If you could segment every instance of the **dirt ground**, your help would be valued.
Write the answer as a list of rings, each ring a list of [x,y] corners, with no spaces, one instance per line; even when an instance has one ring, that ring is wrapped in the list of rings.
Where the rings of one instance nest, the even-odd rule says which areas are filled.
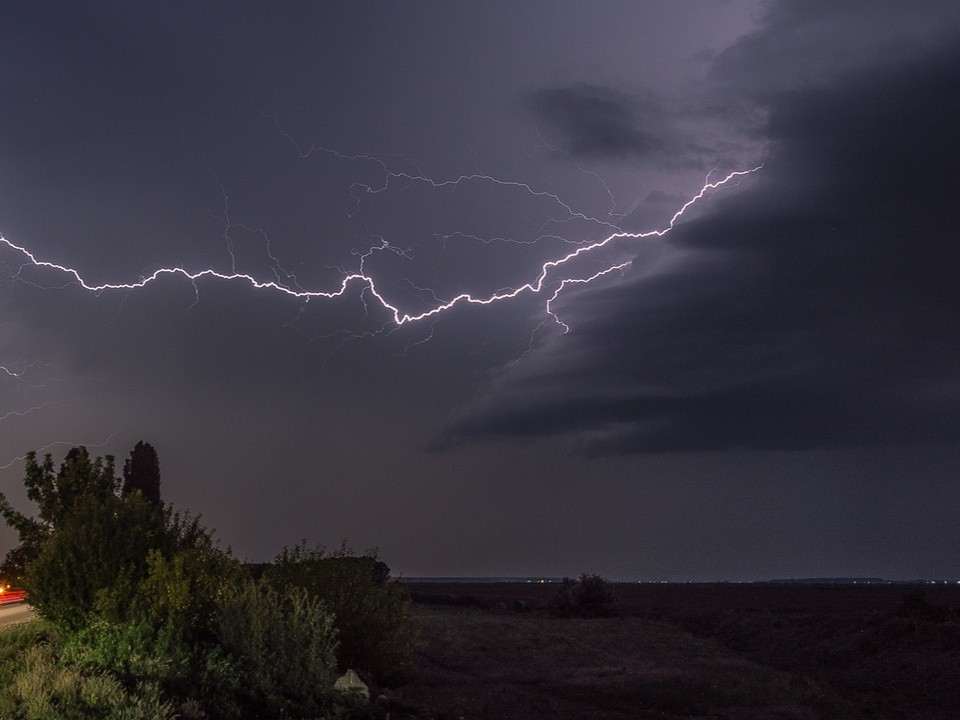
[[[904,612],[904,598],[911,588],[884,585],[867,588],[788,586],[617,586],[619,618],[555,618],[543,609],[556,587],[505,584],[499,588],[479,585],[416,587],[415,621],[425,642],[407,683],[392,692],[394,714],[441,720],[637,719],[816,720],[956,719],[960,702],[960,621],[950,602],[960,606],[960,591],[950,588],[927,591],[918,611]]]

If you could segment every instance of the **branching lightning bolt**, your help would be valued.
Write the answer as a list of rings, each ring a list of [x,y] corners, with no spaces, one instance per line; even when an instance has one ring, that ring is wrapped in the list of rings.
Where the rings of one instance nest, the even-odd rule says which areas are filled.
[[[61,440],[55,441],[39,448],[34,451],[39,455],[55,447],[64,446],[75,446],[83,444],[85,447],[93,449],[107,446],[122,431],[118,430],[113,432],[102,441],[97,443],[79,443]],[[4,465],[0,465],[0,471],[6,470],[26,459],[26,454],[18,457],[14,458]]]
[[[6,366],[0,365],[0,373],[8,377],[20,380],[23,380],[26,373],[34,367],[44,364],[39,361],[34,361],[27,365],[19,371],[12,370]]]
[[[56,402],[47,402],[40,405],[32,407],[22,411],[10,411],[0,416],[0,423],[12,417],[23,417],[32,413],[57,404]]]
[[[42,388],[53,380],[47,379],[37,382],[26,379],[29,372],[39,366],[46,366],[47,363],[40,361],[34,361],[16,371],[7,365],[0,365],[0,380],[7,378],[15,382],[22,388],[28,388],[32,390]],[[0,411],[0,424],[17,419],[21,419],[50,407],[63,406],[60,402],[51,400],[42,402],[21,410]],[[5,470],[23,461],[26,456],[21,455],[11,459],[4,464],[0,465],[0,471]],[[76,445],[67,441],[54,441],[39,449],[39,452],[62,445]],[[109,443],[118,432],[114,432],[109,438],[101,443],[89,446],[96,447]]]
[[[379,193],[387,188],[391,178],[427,183],[436,189],[469,181],[480,180],[520,188],[538,197],[548,197],[559,203],[572,218],[584,219],[612,228],[612,232],[596,242],[580,244],[565,255],[543,262],[535,278],[518,286],[504,288],[487,295],[476,295],[464,292],[418,312],[404,310],[389,301],[381,291],[374,276],[366,271],[365,262],[373,253],[390,252],[403,255],[407,252],[382,241],[360,255],[356,271],[343,273],[338,286],[327,290],[311,290],[285,285],[279,279],[263,280],[237,270],[231,253],[231,272],[224,272],[209,268],[191,272],[182,266],[160,268],[134,282],[90,283],[77,269],[41,258],[26,247],[0,235],[0,242],[26,259],[17,272],[18,277],[27,266],[55,270],[67,276],[84,290],[98,294],[110,291],[130,291],[142,288],[166,276],[180,276],[194,283],[208,278],[245,283],[258,290],[270,291],[301,300],[338,298],[344,296],[351,286],[359,286],[361,302],[374,301],[390,315],[392,324],[397,327],[434,318],[461,305],[485,306],[509,300],[525,294],[537,295],[552,287],[552,293],[546,303],[546,311],[566,332],[570,328],[552,313],[551,305],[567,286],[586,284],[618,270],[624,270],[630,263],[613,263],[586,277],[563,276],[562,269],[576,259],[594,254],[618,240],[637,240],[663,236],[670,232],[685,213],[708,193],[760,170],[762,164],[747,170],[730,172],[720,180],[712,181],[708,175],[699,191],[679,208],[664,228],[641,232],[627,232],[608,222],[577,212],[554,194],[533,189],[525,183],[499,180],[483,174],[462,175],[452,180],[435,180],[419,174],[388,171],[382,161],[368,156],[346,156],[341,153],[321,148],[311,148],[306,155],[316,150],[335,154],[339,157],[361,157],[380,163],[387,175],[385,183],[379,188],[362,185],[363,193]],[[0,369],[10,375],[15,374],[5,368]]]

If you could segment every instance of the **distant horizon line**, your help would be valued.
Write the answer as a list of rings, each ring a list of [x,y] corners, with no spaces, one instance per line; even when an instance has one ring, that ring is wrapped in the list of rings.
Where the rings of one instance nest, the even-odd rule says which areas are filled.
[[[815,585],[960,585],[960,579],[952,580],[923,578],[901,579],[892,579],[876,577],[839,577],[828,577],[771,578],[767,579],[745,580],[718,579],[712,580],[692,580],[606,579],[610,583],[621,584],[675,585],[694,584],[723,584],[788,585],[792,584]],[[415,583],[443,583],[447,584],[462,583],[490,584],[501,583],[558,584],[564,580],[564,576],[401,576],[394,578],[402,582]]]

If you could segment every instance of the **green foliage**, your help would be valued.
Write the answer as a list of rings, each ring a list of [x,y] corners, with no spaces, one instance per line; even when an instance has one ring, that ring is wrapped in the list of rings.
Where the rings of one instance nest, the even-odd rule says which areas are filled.
[[[138,592],[140,614],[155,626],[173,626],[179,628],[192,640],[208,639],[218,600],[228,588],[243,580],[246,576],[239,561],[209,545],[196,547],[187,547],[170,556],[165,556],[158,550],[151,550],[147,557],[148,573]]]
[[[190,641],[176,624],[155,627],[144,621],[119,623],[97,620],[69,636],[64,644],[62,658],[68,664],[89,673],[105,672],[118,679],[127,688],[143,683],[160,688],[164,696],[178,706],[181,717],[232,720],[241,714],[241,675],[233,660],[218,647]]]
[[[574,591],[576,605],[582,610],[597,615],[608,615],[612,613],[615,599],[612,589],[607,581],[601,576],[594,574],[582,574]]]
[[[139,441],[131,452],[129,458],[124,462],[123,474],[122,494],[125,496],[137,491],[141,492],[146,500],[155,506],[161,507],[159,458],[156,451],[151,444]]]
[[[599,575],[582,574],[577,581],[570,578],[564,578],[560,588],[550,604],[550,608],[555,615],[562,617],[608,617],[615,614],[615,597],[607,581]]]
[[[229,563],[214,547],[209,533],[195,519],[158,506],[140,491],[118,498],[116,480],[107,481],[112,474],[112,460],[81,463],[86,454],[71,452],[62,469],[63,483],[53,478],[49,457],[43,466],[28,462],[28,477],[40,477],[58,492],[37,491],[32,495],[40,507],[39,516],[49,534],[32,559],[27,560],[22,582],[39,614],[68,629],[80,629],[93,615],[108,620],[140,619],[145,611],[159,612],[157,597],[146,603],[139,599],[145,592],[164,591],[169,600],[171,578],[163,585],[155,578],[152,586],[142,590],[139,586],[170,559],[175,569],[163,571],[178,573],[183,586],[181,593],[197,593],[190,606],[199,614],[204,600],[209,608],[209,593],[204,593],[199,580],[208,572],[222,572]],[[73,498],[61,508],[51,498]],[[85,484],[76,479],[86,471],[88,478]],[[86,496],[75,489],[82,486],[89,488]],[[176,556],[193,553],[189,561]],[[147,615],[150,622],[166,619],[152,616]],[[56,519],[47,523],[45,517]]]
[[[289,588],[279,591],[262,582],[248,580],[230,586],[218,597],[214,628],[219,645],[240,671],[240,685],[246,717],[315,716],[329,706],[336,665],[336,633],[331,616],[319,601],[300,588]]]
[[[264,575],[265,580],[277,588],[302,588],[321,601],[334,616],[340,644],[338,661],[341,671],[350,668],[369,673],[382,682],[394,681],[412,663],[412,654],[417,646],[417,637],[410,621],[410,600],[408,592],[398,583],[388,581],[389,569],[373,552],[357,557],[344,547],[338,552],[328,556],[322,549],[308,549],[301,544],[290,549],[285,548]]]
[[[130,622],[122,623],[100,620],[96,620],[66,638],[62,655],[66,662],[84,669],[98,671],[107,671],[129,684],[144,680],[167,683],[181,672],[186,652],[174,628],[158,631],[146,624]]]
[[[18,531],[21,545],[9,551],[2,567],[3,576],[16,582],[23,573],[27,563],[38,556],[43,545],[72,512],[75,505],[82,500],[93,498],[103,500],[114,495],[118,488],[113,457],[91,459],[85,447],[81,446],[70,449],[56,474],[51,454],[47,454],[42,462],[38,462],[35,451],[27,454],[24,483],[28,498],[38,506],[37,516],[30,517],[14,509],[0,492],[0,514],[9,526]]]
[[[7,587],[20,587],[27,564],[36,558],[39,553],[39,547],[22,544],[10,549],[0,565],[0,583]]]
[[[149,550],[164,546],[164,518],[138,494],[121,499],[111,495],[105,498],[90,497],[80,500],[43,547],[38,557],[28,565],[23,584],[30,596],[32,604],[41,616],[67,628],[80,628],[94,609],[113,618],[126,617],[138,584],[147,574],[147,558]]]
[[[140,442],[125,465],[123,492],[114,476],[113,458],[91,460],[84,448],[72,449],[56,474],[49,454],[42,462],[29,455],[25,482],[28,497],[38,505],[35,518],[13,510],[0,494],[0,515],[21,534],[21,548],[8,557],[10,570],[23,573],[22,584],[42,619],[33,635],[14,631],[6,641],[19,664],[0,664],[0,718],[94,718],[150,720],[175,716],[205,720],[369,715],[369,709],[349,708],[331,692],[338,663],[384,678],[408,664],[414,644],[408,620],[410,599],[398,584],[389,582],[389,568],[372,554],[358,557],[344,549],[330,556],[298,547],[284,553],[259,582],[229,554],[219,550],[197,518],[176,513],[159,500],[159,465],[152,447]],[[338,659],[338,628],[347,640]]]

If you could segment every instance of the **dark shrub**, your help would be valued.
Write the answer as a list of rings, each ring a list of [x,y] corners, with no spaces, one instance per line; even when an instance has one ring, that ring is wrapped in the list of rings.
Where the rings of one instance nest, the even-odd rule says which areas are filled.
[[[906,593],[896,611],[897,616],[914,620],[940,622],[950,619],[953,614],[949,608],[931,603],[927,599],[922,589]]]
[[[299,545],[291,549],[284,549],[264,575],[264,580],[279,589],[295,587],[302,588],[321,601],[333,615],[340,645],[337,656],[340,670],[353,669],[367,673],[382,682],[393,681],[410,665],[417,638],[409,621],[410,599],[406,590],[397,583],[388,580],[389,569],[372,553],[357,557],[344,548],[330,556],[321,549],[309,549]]]
[[[577,581],[570,578],[564,578],[556,594],[550,604],[551,612],[560,617],[608,617],[616,614],[614,605],[615,601],[614,595],[607,581],[599,575],[582,574]]]
[[[574,591],[577,582],[568,577],[565,577],[549,605],[551,612],[560,617],[569,617],[574,615],[576,606]]]

